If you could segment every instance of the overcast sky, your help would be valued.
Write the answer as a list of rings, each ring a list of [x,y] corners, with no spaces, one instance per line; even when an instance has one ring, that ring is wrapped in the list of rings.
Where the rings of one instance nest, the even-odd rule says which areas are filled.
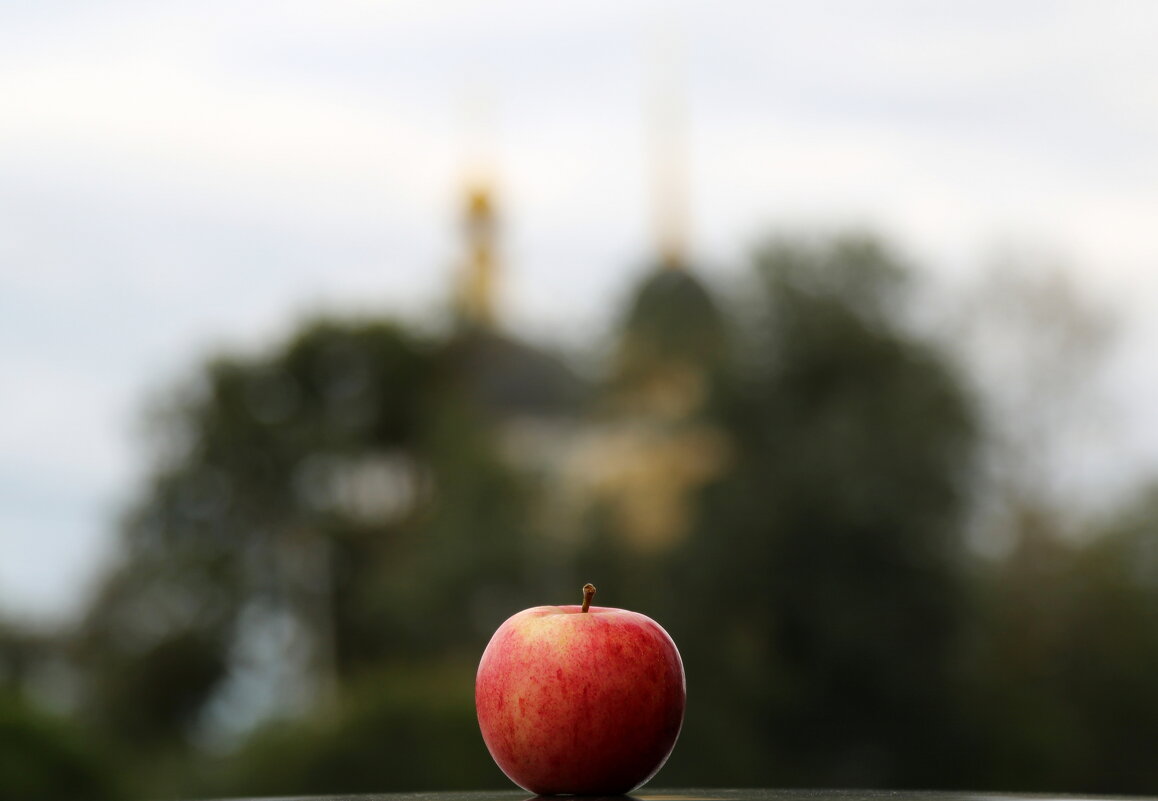
[[[109,557],[114,518],[137,488],[144,450],[135,433],[143,406],[216,348],[259,348],[314,310],[372,311],[428,320],[444,308],[456,255],[456,215],[464,168],[481,150],[496,172],[505,224],[503,310],[515,333],[566,341],[603,329],[652,251],[647,118],[658,40],[674,39],[679,53],[665,79],[682,85],[687,112],[692,248],[708,275],[729,269],[769,227],[871,225],[931,270],[954,276],[977,270],[994,246],[1023,245],[1071,264],[1081,287],[1124,309],[1138,355],[1157,345],[1158,249],[1158,6],[1151,2],[715,2],[618,2],[316,0],[163,2],[6,0],[0,11],[0,613],[52,621],[74,610],[95,569]],[[1135,441],[1158,452],[1158,430],[1141,414]],[[1156,389],[1135,373],[1134,396]]]

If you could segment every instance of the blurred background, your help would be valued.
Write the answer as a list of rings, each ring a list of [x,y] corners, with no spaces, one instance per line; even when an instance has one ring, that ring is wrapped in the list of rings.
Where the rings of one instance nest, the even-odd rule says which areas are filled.
[[[473,714],[473,670],[492,631],[524,606],[576,602],[586,580],[600,587],[598,603],[644,611],[667,627],[685,656],[690,699],[683,735],[656,785],[876,787],[1158,793],[1158,375],[1150,357],[1157,346],[1158,15],[1150,3],[715,2],[178,2],[13,3],[0,10],[0,799],[123,799],[509,787],[485,751]]]

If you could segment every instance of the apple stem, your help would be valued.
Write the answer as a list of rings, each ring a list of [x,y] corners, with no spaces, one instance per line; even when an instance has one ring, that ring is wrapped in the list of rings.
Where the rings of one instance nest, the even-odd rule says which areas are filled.
[[[596,592],[596,589],[594,585],[587,583],[582,587],[583,597],[581,612],[585,613],[589,611],[590,604]]]

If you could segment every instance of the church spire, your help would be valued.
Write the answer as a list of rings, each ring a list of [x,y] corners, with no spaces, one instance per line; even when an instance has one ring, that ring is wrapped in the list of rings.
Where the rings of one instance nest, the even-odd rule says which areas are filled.
[[[501,267],[497,250],[498,228],[494,188],[495,136],[494,103],[485,86],[474,84],[467,87],[462,108],[463,139],[465,162],[461,215],[464,248],[455,290],[454,310],[460,324],[469,328],[491,330],[498,328],[497,296]]]
[[[657,32],[652,51],[652,77],[648,102],[649,159],[651,172],[654,235],[661,265],[673,269],[686,268],[690,211],[689,204],[686,93],[682,45],[672,20],[665,19]]]
[[[496,219],[492,189],[488,182],[476,181],[468,185],[465,198],[464,225],[466,252],[461,270],[457,301],[457,312],[461,321],[471,327],[494,329],[497,323],[495,298],[499,267],[496,254]]]

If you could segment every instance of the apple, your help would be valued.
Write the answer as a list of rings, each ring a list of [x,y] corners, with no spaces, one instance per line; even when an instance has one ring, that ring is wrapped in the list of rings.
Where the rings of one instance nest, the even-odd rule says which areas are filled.
[[[482,655],[476,678],[476,707],[481,732],[488,750],[502,771],[521,788],[540,795],[611,795],[629,793],[653,777],[670,755],[682,726],[686,699],[685,678],[680,654],[667,632],[648,616],[627,610],[590,606],[596,588],[584,585],[583,605],[531,607],[514,615],[499,626]]]

